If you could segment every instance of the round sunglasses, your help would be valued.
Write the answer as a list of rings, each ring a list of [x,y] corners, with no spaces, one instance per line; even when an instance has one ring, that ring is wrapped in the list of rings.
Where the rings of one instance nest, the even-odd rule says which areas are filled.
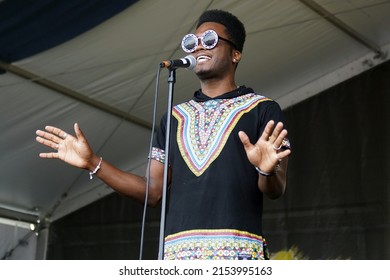
[[[230,43],[236,50],[237,48],[233,42],[227,39],[221,37],[213,30],[207,30],[199,37],[198,37],[194,34],[188,34],[183,37],[181,44],[182,49],[187,53],[191,53],[195,51],[199,44],[199,39],[200,39],[202,46],[206,49],[213,49],[217,44],[219,39]]]

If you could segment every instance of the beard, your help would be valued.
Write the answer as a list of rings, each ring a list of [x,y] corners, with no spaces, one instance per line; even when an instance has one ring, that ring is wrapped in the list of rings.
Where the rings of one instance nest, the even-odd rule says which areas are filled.
[[[213,60],[205,64],[200,64],[195,67],[194,71],[198,78],[203,81],[210,80],[216,80],[225,78],[229,74],[231,65],[229,64],[228,60]]]
[[[203,67],[199,69],[196,69],[195,67],[195,73],[199,79],[203,81],[207,80],[211,80],[220,78],[222,74],[222,72],[218,72],[218,69],[215,69],[211,67]]]
[[[211,71],[210,70],[206,70],[202,69],[200,70],[195,72],[195,73],[200,80],[205,80],[213,78],[211,77],[213,76]]]

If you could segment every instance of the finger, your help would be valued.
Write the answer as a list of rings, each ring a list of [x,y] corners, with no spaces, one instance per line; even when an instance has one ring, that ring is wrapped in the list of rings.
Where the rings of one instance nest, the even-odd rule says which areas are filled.
[[[83,133],[78,124],[79,123],[75,123],[74,125],[74,129],[76,136],[78,139],[82,138],[86,138],[85,137]]]
[[[45,130],[49,132],[57,137],[62,140],[66,138],[69,135],[66,132],[61,129],[60,129],[56,127],[51,126],[47,126],[46,125]]]
[[[274,128],[274,131],[273,129],[272,134],[269,141],[272,143],[274,143],[277,139],[283,129],[283,124],[282,122],[278,122]]]
[[[36,141],[44,145],[53,149],[58,150],[59,144],[57,143],[40,136],[37,136],[36,139]]]
[[[245,132],[241,131],[238,134],[241,141],[244,146],[245,149],[247,149],[251,147],[253,145],[250,142],[249,138]]]
[[[276,154],[277,158],[279,161],[288,156],[291,154],[291,150],[290,149],[286,149],[286,150],[280,152]]]
[[[288,133],[286,129],[283,129],[279,134],[276,139],[274,143],[273,144],[273,148],[276,150],[280,150],[283,144],[284,140],[286,137]]]
[[[47,158],[58,159],[59,157],[58,153],[41,153],[40,152],[39,157],[43,158]]]
[[[36,134],[42,138],[44,138],[44,139],[52,141],[52,142],[57,144],[58,143],[62,140],[64,139],[60,138],[57,136],[49,132],[38,130],[37,129]]]
[[[274,121],[272,120],[270,120],[266,125],[262,134],[260,138],[261,139],[265,141],[269,141],[269,139],[272,133],[274,125]]]

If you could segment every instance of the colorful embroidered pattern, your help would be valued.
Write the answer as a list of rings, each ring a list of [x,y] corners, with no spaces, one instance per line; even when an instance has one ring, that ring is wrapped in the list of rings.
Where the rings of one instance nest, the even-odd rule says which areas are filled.
[[[243,231],[233,230],[226,229],[228,230],[190,230],[167,236],[165,239],[164,258],[168,260],[190,260],[194,259],[207,260],[238,260],[242,259],[263,260],[268,254],[267,252],[265,239],[260,236]]]
[[[173,111],[173,115],[178,121],[177,140],[180,152],[188,167],[196,176],[200,176],[219,155],[224,147],[231,132],[243,114],[248,112],[262,102],[270,99],[251,93],[230,99],[214,99],[203,102],[198,102],[191,100],[174,107]]]
[[[151,158],[156,160],[164,164],[165,162],[165,151],[161,149],[154,147],[152,147]]]

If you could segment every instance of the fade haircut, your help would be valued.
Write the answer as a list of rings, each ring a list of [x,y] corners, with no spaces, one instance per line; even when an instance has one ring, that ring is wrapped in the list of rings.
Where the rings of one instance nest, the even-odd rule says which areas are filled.
[[[199,17],[198,22],[196,28],[197,28],[201,25],[206,22],[213,22],[218,23],[224,25],[230,38],[236,45],[238,51],[242,52],[246,36],[245,28],[243,24],[237,17],[230,13],[226,11],[214,9],[215,10],[210,10],[206,11]]]

